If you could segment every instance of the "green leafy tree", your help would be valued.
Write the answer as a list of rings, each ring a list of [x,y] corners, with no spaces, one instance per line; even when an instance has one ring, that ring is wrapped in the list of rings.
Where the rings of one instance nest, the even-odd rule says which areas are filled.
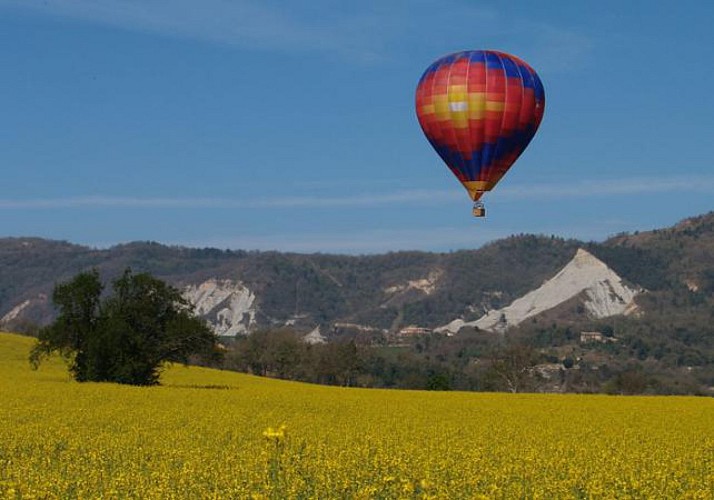
[[[60,312],[54,323],[40,330],[37,343],[32,352],[30,359],[33,366],[37,367],[42,358],[53,352],[58,352],[68,361],[70,370],[77,381],[94,380],[94,372],[98,369],[91,353],[95,345],[99,343],[100,299],[103,288],[98,273],[94,271],[81,273],[69,282],[60,284],[55,287],[52,296],[52,301]]]
[[[43,358],[55,352],[60,353],[69,363],[70,371],[77,381],[108,381],[136,385],[152,385],[157,383],[161,368],[167,362],[187,363],[192,355],[212,355],[216,341],[215,335],[204,321],[193,314],[191,304],[183,298],[178,290],[146,273],[134,274],[129,268],[113,284],[113,294],[102,299],[103,286],[96,271],[81,273],[70,281],[56,286],[51,299],[60,312],[55,322],[40,331],[38,342],[31,352],[30,361],[36,368]]]

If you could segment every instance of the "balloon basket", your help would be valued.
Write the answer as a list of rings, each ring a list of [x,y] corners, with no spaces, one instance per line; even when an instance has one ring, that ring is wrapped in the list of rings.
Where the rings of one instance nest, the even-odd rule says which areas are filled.
[[[472,213],[474,217],[485,217],[486,215],[486,211],[485,206],[483,202],[475,202],[473,206]]]

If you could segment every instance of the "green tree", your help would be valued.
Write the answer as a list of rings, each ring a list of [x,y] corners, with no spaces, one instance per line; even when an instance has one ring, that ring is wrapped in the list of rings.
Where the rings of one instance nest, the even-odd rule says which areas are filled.
[[[100,320],[100,298],[103,288],[97,270],[78,274],[72,281],[58,285],[53,289],[52,300],[60,312],[54,323],[40,330],[37,343],[32,351],[30,360],[36,368],[43,357],[57,351],[68,361],[70,371],[77,381],[93,380],[95,371],[100,368],[93,365],[95,361],[90,353],[100,336],[98,325]]]
[[[162,366],[167,362],[187,363],[190,356],[197,354],[211,355],[217,339],[204,321],[193,314],[191,304],[183,298],[178,290],[146,273],[134,274],[128,268],[121,277],[113,282],[113,294],[102,299],[103,286],[96,271],[81,273],[70,281],[56,286],[51,299],[60,312],[55,322],[40,331],[37,343],[31,352],[30,361],[36,368],[43,358],[55,352],[61,353],[69,363],[70,371],[77,381],[108,381],[136,385],[152,385],[157,383]]]

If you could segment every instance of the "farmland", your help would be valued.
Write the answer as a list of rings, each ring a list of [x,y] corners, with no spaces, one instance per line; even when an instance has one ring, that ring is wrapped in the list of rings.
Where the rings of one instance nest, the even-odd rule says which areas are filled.
[[[708,398],[464,393],[356,389],[316,386],[199,368],[171,367],[162,375],[162,386],[144,388],[71,381],[61,360],[54,359],[32,372],[26,359],[33,340],[10,334],[0,334],[0,498],[539,498],[714,498],[714,400]]]

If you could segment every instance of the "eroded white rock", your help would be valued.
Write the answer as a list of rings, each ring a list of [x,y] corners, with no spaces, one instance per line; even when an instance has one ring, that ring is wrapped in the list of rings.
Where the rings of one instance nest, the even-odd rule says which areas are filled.
[[[231,280],[219,280],[211,279],[200,284],[187,286],[183,294],[194,306],[196,314],[207,319],[212,326],[216,334],[220,336],[233,336],[247,333],[255,324],[255,294],[242,284]]]
[[[604,263],[584,249],[579,249],[573,259],[553,277],[537,289],[530,292],[502,309],[492,310],[477,320],[470,322],[456,320],[436,330],[454,334],[463,326],[472,326],[489,331],[503,331],[508,327],[517,325],[527,319],[554,308],[580,294],[584,293],[585,297],[583,305],[591,318],[601,318],[621,314],[632,314],[638,311],[634,299],[641,291],[625,285],[620,277]]]

